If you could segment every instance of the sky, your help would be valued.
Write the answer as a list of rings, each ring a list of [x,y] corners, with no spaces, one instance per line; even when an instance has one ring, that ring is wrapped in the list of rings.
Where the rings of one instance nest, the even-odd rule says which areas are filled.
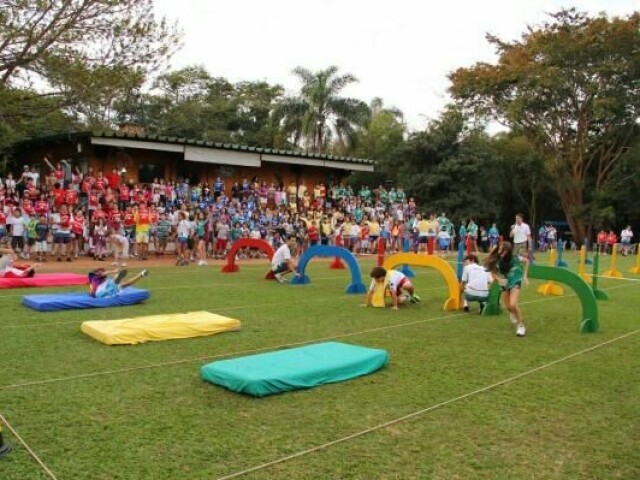
[[[233,82],[248,80],[262,80],[285,87],[287,94],[295,95],[301,85],[291,71],[298,65],[314,71],[336,64],[341,72],[354,74],[359,81],[343,90],[344,95],[368,102],[375,97],[382,98],[385,106],[394,106],[403,111],[410,130],[422,130],[429,120],[437,118],[448,101],[448,74],[459,67],[470,66],[479,61],[493,62],[497,57],[485,38],[487,32],[506,40],[517,39],[529,25],[539,25],[546,20],[546,13],[573,6],[594,15],[604,11],[611,16],[626,16],[640,8],[640,0],[576,0],[572,3],[554,0],[438,0],[431,2],[427,0],[315,0],[155,0],[157,14],[177,22],[183,32],[183,47],[170,62],[173,69],[195,64],[204,66],[212,76],[222,76]]]

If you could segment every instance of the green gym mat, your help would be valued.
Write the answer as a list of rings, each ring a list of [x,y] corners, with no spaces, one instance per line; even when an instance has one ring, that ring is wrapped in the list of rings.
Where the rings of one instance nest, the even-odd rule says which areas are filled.
[[[201,375],[202,379],[230,390],[258,397],[262,397],[283,392],[311,388],[319,385],[343,381],[375,372],[388,363],[389,355],[385,350],[375,349],[336,342],[327,342],[301,347],[213,362],[201,367]]]

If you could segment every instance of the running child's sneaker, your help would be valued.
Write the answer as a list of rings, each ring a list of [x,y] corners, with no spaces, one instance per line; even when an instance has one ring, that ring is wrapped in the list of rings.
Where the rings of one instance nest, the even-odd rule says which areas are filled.
[[[526,334],[526,328],[524,324],[519,324],[517,327],[516,332],[516,336],[520,337],[524,337]]]
[[[149,275],[149,271],[147,269],[143,269],[140,273],[141,277],[148,277]]]
[[[517,325],[518,323],[518,321],[516,317],[513,313],[510,313],[510,320],[513,325]]]
[[[121,269],[116,276],[114,281],[116,284],[120,284],[127,274],[128,273],[126,269]]]
[[[284,277],[282,273],[278,273],[274,275],[276,279],[279,283],[284,284],[285,282],[285,281]]]

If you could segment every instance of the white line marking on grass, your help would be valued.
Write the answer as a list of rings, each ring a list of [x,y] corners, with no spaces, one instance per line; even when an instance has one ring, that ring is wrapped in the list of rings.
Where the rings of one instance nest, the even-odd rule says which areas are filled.
[[[55,383],[66,381],[104,376],[112,374],[131,372],[200,361],[205,361],[225,357],[248,354],[280,349],[308,344],[323,341],[333,340],[382,331],[428,323],[438,320],[456,317],[467,316],[466,311],[452,314],[429,318],[400,324],[383,326],[365,330],[301,341],[267,347],[263,347],[235,352],[231,352],[205,356],[196,357],[153,364],[85,374],[54,378],[0,386],[0,390],[4,390]],[[521,302],[522,305],[549,301],[573,297],[577,296],[575,294],[564,296],[546,297],[526,302]],[[612,287],[607,290],[627,287],[629,285],[619,285],[621,286]]]
[[[607,280],[616,280],[634,282],[640,282],[640,279],[623,277],[611,277],[600,275],[595,275],[596,277]]]
[[[411,419],[440,408],[516,381],[522,378],[601,348],[640,333],[639,329],[576,352],[497,382],[447,400],[443,401],[422,409],[363,430],[311,448],[289,455],[230,474],[220,477],[216,480],[228,480],[271,467],[330,447],[365,435]]]
[[[25,448],[31,456],[40,466],[49,477],[53,480],[57,480],[56,476],[30,447],[6,419],[1,413],[0,416],[0,420],[14,436]]]
[[[466,315],[466,312],[458,313],[409,322],[409,323],[390,325],[359,331],[307,340],[303,340],[279,345],[218,354],[177,360],[153,364],[85,374],[66,377],[61,377],[36,381],[0,386],[0,390],[4,390],[30,386],[42,385],[78,379],[82,379],[108,375],[112,374],[132,372],[136,371],[195,362],[203,361],[232,356],[249,354],[281,349],[323,341],[327,341],[397,328],[431,322],[451,317]]]

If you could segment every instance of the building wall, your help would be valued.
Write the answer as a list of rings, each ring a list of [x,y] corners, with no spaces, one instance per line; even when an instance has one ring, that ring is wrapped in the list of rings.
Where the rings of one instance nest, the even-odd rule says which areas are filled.
[[[313,185],[317,183],[338,182],[344,179],[349,172],[342,170],[311,166],[298,166],[264,162],[260,168],[214,164],[182,160],[182,153],[95,146],[92,149],[90,164],[96,171],[110,172],[112,168],[127,168],[127,177],[136,182],[141,181],[140,174],[140,169],[150,166],[156,166],[159,173],[159,178],[163,178],[167,181],[175,181],[181,178],[188,178],[192,180],[212,184],[219,175],[225,182],[225,186],[229,188],[237,181],[241,183],[244,178],[252,180],[256,177],[269,183],[273,182],[288,185],[299,180],[300,184]]]
[[[260,168],[203,163],[183,160],[183,153],[93,145],[81,141],[80,153],[76,142],[61,142],[56,144],[36,145],[22,152],[18,160],[20,169],[13,173],[19,173],[23,164],[35,165],[43,173],[49,172],[42,159],[46,154],[54,163],[62,158],[72,159],[72,163],[82,163],[84,167],[92,167],[95,172],[102,171],[106,174],[114,168],[120,170],[124,167],[127,171],[126,177],[137,183],[140,179],[140,169],[155,167],[158,177],[172,182],[185,177],[207,183],[211,185],[219,175],[224,181],[228,191],[235,181],[242,183],[243,177],[252,180],[256,177],[267,182],[282,183],[286,186],[297,181],[310,187],[317,183],[340,182],[350,175],[348,171],[323,167],[293,165],[268,162],[263,162]]]

